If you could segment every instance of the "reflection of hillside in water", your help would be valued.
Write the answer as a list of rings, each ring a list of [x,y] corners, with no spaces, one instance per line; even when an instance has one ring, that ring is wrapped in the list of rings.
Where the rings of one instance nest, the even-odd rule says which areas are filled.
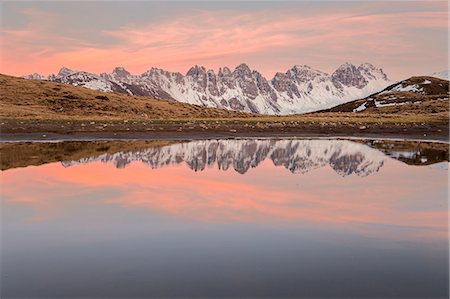
[[[381,151],[390,157],[408,164],[411,165],[431,165],[440,162],[449,161],[449,144],[432,142],[408,141],[371,140],[369,140],[364,142],[371,147]]]
[[[200,171],[215,165],[222,170],[227,170],[231,168],[242,174],[246,172],[251,168],[257,167],[262,161],[269,159],[277,166],[282,166],[294,173],[305,173],[313,169],[329,166],[336,172],[343,176],[354,174],[361,176],[366,176],[379,170],[387,158],[384,154],[363,144],[344,140],[203,140],[145,149],[133,152],[120,152],[112,154],[102,154],[98,156],[74,161],[63,162],[64,167],[82,163],[97,161],[112,163],[118,168],[122,168],[134,161],[139,161],[147,164],[154,168],[159,168],[167,165],[178,164],[184,162],[194,171]]]

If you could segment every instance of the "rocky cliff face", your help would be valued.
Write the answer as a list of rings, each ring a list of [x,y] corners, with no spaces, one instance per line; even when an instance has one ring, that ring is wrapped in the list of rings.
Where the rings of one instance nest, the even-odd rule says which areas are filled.
[[[161,69],[153,68],[140,75],[133,75],[121,67],[115,68],[112,73],[98,75],[62,68],[58,74],[45,77],[35,74],[26,77],[34,79],[43,79],[85,87],[108,92],[115,92],[166,99],[204,106],[267,114],[285,114],[309,112],[328,108],[346,102],[367,96],[388,86],[390,82],[382,70],[368,63],[363,64],[357,67],[349,63],[345,63],[330,75],[307,66],[295,66],[283,73],[276,73],[272,80],[267,80],[260,72],[251,69],[245,64],[238,65],[232,72],[228,67],[220,68],[218,74],[201,66],[195,66],[189,69],[186,75],[176,72],[169,72]]]

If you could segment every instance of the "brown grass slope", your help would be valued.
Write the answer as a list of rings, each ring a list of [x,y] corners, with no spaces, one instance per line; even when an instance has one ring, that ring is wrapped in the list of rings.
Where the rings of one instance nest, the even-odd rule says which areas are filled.
[[[447,114],[449,110],[449,81],[427,76],[416,76],[392,85],[379,92],[365,98],[345,103],[320,112],[352,112],[365,103],[366,109],[354,113],[369,114],[391,114],[395,113],[424,114]],[[423,90],[422,92],[406,91],[396,91],[394,88],[400,85],[404,87],[409,86],[414,86]],[[376,103],[380,103],[383,105],[389,105],[391,106],[377,107]]]
[[[109,120],[120,119],[140,119],[201,118],[226,118],[247,117],[252,115],[241,112],[220,109],[208,108],[171,101],[152,99],[152,98],[100,92],[81,87],[45,81],[25,79],[0,74],[0,117],[14,119],[44,119],[48,120],[69,119]]]

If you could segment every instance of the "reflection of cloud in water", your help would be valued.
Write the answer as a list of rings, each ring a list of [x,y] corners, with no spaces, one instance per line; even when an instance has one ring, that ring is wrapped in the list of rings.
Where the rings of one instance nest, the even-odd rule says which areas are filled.
[[[122,168],[134,161],[140,161],[149,165],[153,168],[158,168],[168,165],[185,162],[192,170],[198,171],[216,165],[219,169],[228,170],[231,166],[238,172],[243,174],[250,168],[256,167],[263,161],[270,158],[276,166],[283,166],[293,173],[303,173],[329,165],[334,171],[342,176],[354,174],[362,177],[378,171],[383,165],[387,157],[381,152],[361,143],[342,140],[201,140],[129,152],[120,152],[112,154],[106,153],[98,156],[72,161],[63,161],[65,167],[87,162],[100,161],[107,163],[112,163],[118,168]]]
[[[395,160],[361,142],[321,140],[234,140],[214,141],[195,141],[156,147],[146,147],[109,154],[97,154],[92,158],[63,163],[69,168],[56,163],[2,172],[3,201],[6,205],[19,204],[33,207],[33,219],[43,220],[59,213],[70,215],[75,203],[90,212],[97,203],[99,210],[111,205],[127,207],[125,211],[147,211],[155,215],[174,217],[178,221],[198,221],[212,223],[277,223],[299,222],[317,227],[340,227],[345,230],[360,231],[364,236],[373,235],[387,237],[388,232],[395,239],[437,236],[442,237],[447,235],[447,177],[438,163],[428,167],[411,167]],[[283,166],[294,173],[305,173],[315,168],[301,179],[279,166]],[[359,176],[364,176],[378,171],[381,166],[384,171],[361,180]],[[243,176],[234,171],[221,171],[233,168],[242,174],[252,167],[256,167]],[[210,170],[193,174],[192,170],[202,170],[210,166]],[[403,227],[411,227],[408,234]],[[118,171],[113,167],[126,167]],[[138,160],[145,163],[130,163]],[[147,165],[159,169],[151,170]]]

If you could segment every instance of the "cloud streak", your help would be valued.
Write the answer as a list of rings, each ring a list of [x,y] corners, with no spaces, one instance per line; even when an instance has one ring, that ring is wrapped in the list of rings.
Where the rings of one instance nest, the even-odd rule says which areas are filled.
[[[390,161],[383,169],[384,174],[363,178],[354,176],[343,179],[330,168],[317,169],[305,175],[295,175],[266,161],[243,176],[230,169],[226,172],[213,168],[195,173],[184,164],[152,170],[142,163],[134,162],[127,166],[126,171],[100,162],[78,165],[66,168],[57,163],[22,169],[9,170],[3,173],[4,205],[27,205],[33,208],[32,221],[45,221],[49,218],[60,217],[70,208],[72,197],[125,208],[131,211],[146,211],[189,221],[208,223],[290,223],[294,222],[326,228],[341,228],[366,235],[381,236],[392,233],[393,238],[419,239],[446,238],[448,229],[448,211],[442,206],[445,195],[446,177],[442,175],[424,184],[424,177],[429,176],[431,171],[408,166],[397,161]],[[102,190],[108,196],[99,198],[98,190]],[[327,182],[327,188],[323,188],[324,178]],[[397,231],[389,228],[402,228]],[[424,205],[430,208],[421,209]]]
[[[317,68],[330,71],[344,61],[359,63],[367,61],[383,66],[395,77],[404,77],[415,74],[426,73],[446,64],[446,39],[442,40],[442,35],[448,28],[448,12],[430,8],[421,10],[392,12],[388,11],[376,12],[373,4],[365,6],[359,6],[352,11],[328,10],[306,13],[279,9],[272,12],[266,11],[198,10],[137,25],[125,24],[115,29],[93,28],[100,40],[108,40],[107,44],[55,32],[52,28],[61,24],[61,17],[34,9],[24,11],[28,19],[27,27],[18,29],[1,28],[2,72],[17,75],[35,71],[47,73],[54,72],[63,65],[94,72],[108,71],[116,65],[123,65],[138,74],[154,66],[176,71],[184,71],[194,64],[199,64],[216,69],[222,66],[235,66],[244,61],[270,78],[275,71],[282,71],[296,64],[309,64]],[[440,38],[435,44],[423,43],[426,38]],[[422,37],[422,32],[429,32],[427,37]],[[416,65],[408,66],[413,60]]]

